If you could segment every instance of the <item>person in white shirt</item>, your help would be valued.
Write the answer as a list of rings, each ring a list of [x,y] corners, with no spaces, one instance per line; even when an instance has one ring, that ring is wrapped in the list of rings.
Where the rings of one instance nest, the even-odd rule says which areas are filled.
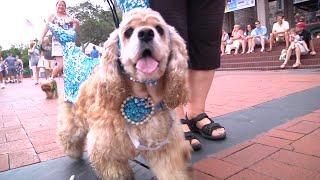
[[[272,51],[273,44],[281,39],[283,40],[284,39],[286,43],[286,50],[289,46],[289,36],[288,32],[289,28],[289,23],[283,19],[283,16],[279,15],[277,17],[277,23],[276,21],[273,25],[272,32],[270,35],[270,47],[268,51]]]

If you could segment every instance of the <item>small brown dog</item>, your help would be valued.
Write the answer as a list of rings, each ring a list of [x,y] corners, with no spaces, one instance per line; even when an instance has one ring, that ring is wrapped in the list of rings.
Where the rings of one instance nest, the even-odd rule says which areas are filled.
[[[95,68],[87,80],[80,86],[78,99],[73,103],[61,101],[59,105],[57,131],[59,142],[68,156],[81,159],[86,142],[89,159],[98,176],[104,180],[126,180],[133,179],[134,175],[128,163],[128,159],[134,159],[136,155],[140,154],[149,162],[150,168],[159,180],[187,180],[192,179],[191,171],[188,167],[191,153],[190,144],[185,140],[180,123],[176,119],[175,108],[187,102],[188,92],[186,81],[188,56],[185,43],[173,27],[169,26],[158,13],[150,9],[134,9],[123,15],[122,21],[119,28],[115,30],[105,44],[105,52],[100,64]]]
[[[56,81],[53,79],[51,79],[46,82],[41,84],[41,88],[43,92],[44,91],[46,93],[46,97],[47,99],[51,99],[58,98],[58,94],[57,85]]]

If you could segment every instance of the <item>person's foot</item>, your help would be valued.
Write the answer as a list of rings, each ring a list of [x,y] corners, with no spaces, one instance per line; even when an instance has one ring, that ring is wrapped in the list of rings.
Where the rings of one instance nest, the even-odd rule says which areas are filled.
[[[252,52],[250,51],[249,49],[246,53],[248,54]]]
[[[264,52],[264,48],[261,48],[260,52]]]
[[[301,65],[301,63],[296,63],[291,67],[295,68],[299,68]]]
[[[273,51],[272,50],[272,48],[270,48],[266,51],[269,52]]]
[[[35,85],[38,85],[39,83],[40,82],[36,82]]]
[[[311,51],[310,54],[311,55],[313,56],[317,54],[316,53],[315,51]]]
[[[190,122],[190,129],[194,132],[198,132],[205,138],[212,140],[220,140],[225,138],[226,137],[226,133],[225,128],[218,123],[215,123],[211,118],[210,119],[206,113],[201,113],[196,116],[188,120],[192,122]]]
[[[284,69],[286,65],[286,63],[284,63],[279,67],[282,69]]]
[[[3,83],[2,82],[0,86],[2,90],[3,89],[5,88],[5,84]]]
[[[187,140],[190,144],[193,150],[196,151],[200,150],[201,148],[201,144],[200,142],[190,129],[188,125],[188,121],[185,119],[181,119],[180,121],[182,125],[183,131],[185,136],[185,140]]]

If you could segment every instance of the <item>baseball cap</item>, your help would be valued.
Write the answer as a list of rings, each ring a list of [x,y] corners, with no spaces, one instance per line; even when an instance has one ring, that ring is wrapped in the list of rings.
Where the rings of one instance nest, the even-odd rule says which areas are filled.
[[[303,22],[298,22],[296,25],[296,27],[301,28],[305,28],[305,23]]]

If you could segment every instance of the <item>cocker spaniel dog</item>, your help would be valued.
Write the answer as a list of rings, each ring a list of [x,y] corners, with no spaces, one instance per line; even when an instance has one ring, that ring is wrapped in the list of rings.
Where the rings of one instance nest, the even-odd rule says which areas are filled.
[[[179,123],[176,119],[174,108],[187,102],[188,92],[186,87],[187,57],[186,45],[174,28],[166,24],[160,14],[150,9],[137,8],[125,14],[119,28],[112,33],[105,44],[105,54],[100,63],[85,82],[80,86],[78,99],[74,104],[60,101],[58,117],[58,138],[66,153],[73,158],[81,158],[87,136],[87,147],[89,158],[98,176],[110,180],[133,179],[133,172],[128,163],[128,159],[132,159],[140,153],[149,163],[152,170],[158,179],[163,180],[173,179],[182,180],[191,179],[189,164],[191,147],[184,139],[183,132]]]
[[[51,99],[58,98],[57,82],[53,79],[51,79],[41,84],[41,90],[45,92],[46,96],[47,99]]]

